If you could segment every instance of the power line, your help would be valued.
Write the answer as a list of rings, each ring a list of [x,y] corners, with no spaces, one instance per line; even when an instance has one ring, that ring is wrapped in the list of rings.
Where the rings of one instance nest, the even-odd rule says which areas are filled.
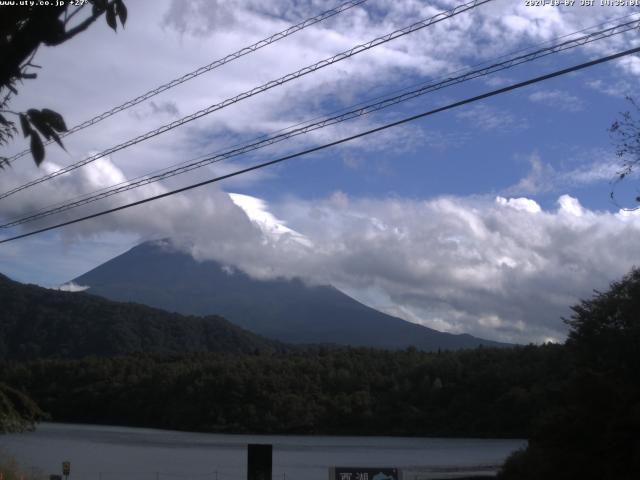
[[[474,0],[470,2],[440,13],[430,18],[415,23],[409,26],[382,36],[326,59],[274,80],[213,105],[139,136],[75,163],[5,192],[0,195],[0,199],[2,199],[38,184],[74,170],[90,163],[98,159],[161,134],[199,118],[255,95],[263,92],[333,64],[351,57],[375,47],[442,21],[477,7],[493,0]]]
[[[124,205],[30,232],[1,240],[1,244],[35,235],[126,209],[197,188],[286,161],[295,158],[319,151],[366,136],[422,118],[505,93],[577,71],[640,52],[640,46],[614,54],[557,71],[492,91],[409,117],[347,137],[293,154],[288,155],[207,180]]]
[[[214,153],[225,152],[222,148],[211,153],[205,154],[152,172],[83,194],[61,202],[38,209],[27,217],[15,217],[8,223],[0,226],[0,228],[5,228],[26,222],[13,223],[19,220],[29,219],[36,214],[43,213],[49,214],[58,212],[57,207],[70,207],[60,211],[65,211],[76,206],[75,203],[86,200],[83,204],[101,199],[94,197],[103,192],[112,191],[118,187],[129,185],[137,189],[137,181],[147,179],[151,176],[155,176],[175,167],[196,162],[207,158]],[[572,32],[538,44],[535,48],[540,48],[546,45],[552,45],[563,39],[580,34],[637,16],[639,14],[635,13],[611,19],[601,23]],[[384,99],[390,95],[405,92],[409,92],[417,87],[423,88],[424,82],[420,82],[397,90],[388,91],[385,95],[380,95],[326,114],[331,116],[346,112],[357,107],[366,106],[368,102],[380,99]],[[529,46],[500,56],[490,61],[483,61],[466,68],[458,69],[449,73],[447,78],[452,78],[452,76],[461,72],[467,72],[472,69],[498,61],[523,52],[531,51],[533,47]],[[250,141],[255,142],[261,139],[265,139],[272,135],[282,132],[286,132],[296,127],[324,118],[322,115],[312,118],[270,133],[259,136]],[[246,144],[246,142],[231,145],[225,148],[232,149]],[[148,183],[153,183],[158,180],[153,180]],[[623,24],[616,27],[617,28],[627,24]],[[74,202],[71,206],[69,202]]]
[[[46,207],[25,217],[14,219],[0,226],[0,228],[7,228],[31,222],[87,204],[146,185],[189,172],[195,169],[231,158],[304,134],[358,117],[366,115],[435,91],[504,70],[554,54],[581,46],[635,29],[640,25],[637,19],[626,23],[601,30],[567,41],[512,58],[480,69],[472,70],[456,77],[450,77],[440,82],[423,84],[419,88],[376,102],[364,105],[352,110],[295,128],[286,129],[282,133],[234,148],[225,152],[213,154],[188,162],[184,162],[178,166],[102,189],[92,194],[83,195],[76,200],[66,201],[50,207]]]
[[[334,16],[361,4],[368,0],[351,0],[311,18],[305,20],[286,29],[230,54],[207,65],[199,68],[155,88],[118,106],[104,112],[73,127],[66,132],[60,133],[58,137],[62,138],[100,122],[111,116],[134,106],[163,92],[251,53],[285,38],[297,32]],[[6,160],[9,164],[15,160],[28,154],[31,149],[26,149]],[[51,144],[55,140],[48,140],[45,145]]]

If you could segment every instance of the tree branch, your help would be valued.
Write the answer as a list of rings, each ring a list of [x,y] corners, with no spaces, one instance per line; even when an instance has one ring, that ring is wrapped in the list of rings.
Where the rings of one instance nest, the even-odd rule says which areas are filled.
[[[89,17],[79,24],[71,29],[66,31],[59,41],[54,44],[55,45],[62,43],[72,38],[76,35],[84,31],[102,15],[107,9],[97,11]],[[107,8],[115,2],[113,0],[108,4]]]
[[[71,20],[79,11],[81,11],[84,6],[85,5],[80,5],[82,6],[79,6],[70,14],[65,18],[65,24],[66,26],[67,22]]]

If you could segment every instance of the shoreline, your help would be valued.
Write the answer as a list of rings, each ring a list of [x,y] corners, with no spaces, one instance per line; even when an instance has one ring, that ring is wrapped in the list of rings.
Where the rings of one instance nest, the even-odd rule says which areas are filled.
[[[211,435],[244,436],[256,436],[265,437],[269,436],[288,437],[299,437],[318,438],[325,437],[374,439],[378,438],[411,439],[427,439],[466,440],[473,441],[477,440],[488,441],[515,441],[528,442],[528,439],[519,437],[510,437],[466,436],[438,435],[382,434],[329,433],[296,433],[225,431],[193,430],[184,430],[141,425],[135,425],[104,423],[86,423],[70,421],[62,421],[49,420],[36,423],[34,428],[23,433],[31,432],[37,430],[39,425],[51,425],[89,427],[96,427],[114,429],[130,429],[145,430],[157,432]]]

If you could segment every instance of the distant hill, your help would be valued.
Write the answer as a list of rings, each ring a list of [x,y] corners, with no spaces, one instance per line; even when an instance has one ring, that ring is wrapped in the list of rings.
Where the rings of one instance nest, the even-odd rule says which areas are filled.
[[[479,346],[507,346],[499,343],[481,339],[466,334],[458,335],[439,332],[383,313],[360,303],[331,286],[309,286],[299,279],[256,280],[239,271],[230,272],[217,262],[211,261],[198,262],[189,255],[170,247],[167,242],[148,242],[137,246],[73,280],[76,284],[90,287],[88,292],[118,301],[132,301],[179,313],[199,315],[217,314],[252,332],[288,343],[323,343],[384,348],[404,348],[412,345],[424,350],[473,348]]]
[[[240,352],[247,353],[280,349],[281,345],[246,331],[217,316],[195,317],[170,313],[146,306],[129,303],[118,303],[88,294],[63,292],[18,283],[0,274],[0,359],[28,359],[49,357],[64,358],[77,358],[90,355],[110,356],[136,352],[163,353],[167,354],[193,352]]]

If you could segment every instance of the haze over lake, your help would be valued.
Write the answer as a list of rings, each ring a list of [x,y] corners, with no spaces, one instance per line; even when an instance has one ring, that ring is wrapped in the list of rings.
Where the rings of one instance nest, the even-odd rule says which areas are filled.
[[[419,470],[432,470],[495,466],[503,462],[511,452],[525,445],[523,440],[451,439],[433,438],[294,436],[274,436],[206,434],[122,427],[43,423],[33,432],[0,436],[0,449],[14,456],[23,464],[41,469],[47,474],[60,472],[62,461],[69,460],[73,466],[70,480],[82,479],[109,480],[123,479],[164,480],[184,478],[205,479],[220,480],[238,480],[246,478],[246,444],[251,443],[271,443],[274,447],[273,467],[274,479],[283,478],[313,480],[327,480],[329,466],[361,466],[426,467]]]

